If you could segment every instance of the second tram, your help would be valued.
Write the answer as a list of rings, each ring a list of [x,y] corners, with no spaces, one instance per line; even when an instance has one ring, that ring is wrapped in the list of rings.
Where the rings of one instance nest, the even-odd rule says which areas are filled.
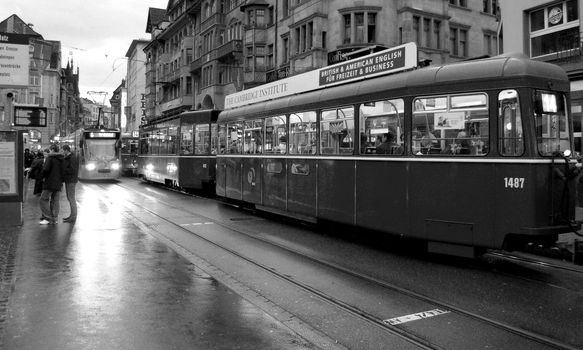
[[[220,196],[248,203],[265,210],[320,221],[341,223],[428,242],[428,250],[441,253],[470,256],[487,248],[497,249],[523,238],[531,241],[554,242],[558,235],[580,226],[574,222],[576,163],[569,155],[573,145],[572,122],[569,113],[569,81],[564,71],[558,66],[511,55],[415,69],[400,73],[378,76],[232,108],[221,112],[218,119],[219,153],[217,157],[216,193]],[[363,70],[381,69],[386,63],[377,64],[379,53],[339,66],[326,68],[329,75],[319,78],[345,77],[351,67]],[[236,96],[241,100],[291,86],[293,81],[285,80],[276,87],[259,86]],[[306,81],[303,75],[286,78]]]
[[[121,144],[121,174],[127,176],[137,176],[138,170],[138,154],[139,136],[133,136],[129,133],[122,133]]]
[[[215,159],[217,151],[217,128],[216,121],[220,112],[216,110],[201,110],[184,112],[175,116],[150,122],[140,128],[140,148],[138,157],[139,169],[138,175],[145,180],[164,184],[171,187],[178,187],[189,190],[214,190],[215,170]]]

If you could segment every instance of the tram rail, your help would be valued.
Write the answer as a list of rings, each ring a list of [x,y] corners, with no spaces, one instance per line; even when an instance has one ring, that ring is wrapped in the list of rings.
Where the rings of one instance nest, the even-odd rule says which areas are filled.
[[[533,342],[543,347],[555,349],[576,349],[576,347],[555,339],[510,325],[492,318],[483,316],[471,311],[414,291],[351,269],[313,256],[294,248],[258,236],[236,225],[218,221],[210,217],[197,213],[205,219],[246,237],[278,248],[294,254],[299,258],[337,271],[368,284],[373,284],[387,291],[400,294],[434,306],[438,309],[443,309],[465,319],[476,321],[486,327],[491,327]],[[441,349],[441,346],[396,325],[391,325],[389,321],[372,313],[364,310],[358,306],[340,300],[336,297],[285,274],[253,257],[247,256],[236,250],[183,227],[171,220],[146,207],[138,200],[130,200],[134,204],[158,219],[192,234],[212,245],[250,263],[284,281],[315,295],[330,304],[394,335],[402,338],[424,349]],[[184,210],[185,208],[179,207],[172,203],[158,200],[158,204],[162,204],[171,209]],[[120,183],[114,184],[133,192],[133,188]]]

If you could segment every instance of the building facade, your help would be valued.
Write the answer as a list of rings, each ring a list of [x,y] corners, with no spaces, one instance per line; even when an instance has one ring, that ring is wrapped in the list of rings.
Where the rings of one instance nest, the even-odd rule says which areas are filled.
[[[126,54],[127,62],[126,84],[127,100],[126,105],[122,111],[121,126],[122,132],[127,132],[131,134],[138,131],[145,115],[146,109],[145,103],[146,99],[146,56],[144,50],[149,41],[140,39],[138,40],[133,40]]]
[[[581,19],[583,15],[582,2],[578,0],[562,0],[558,1],[540,0],[524,0],[519,2],[511,1],[500,2],[504,37],[504,52],[518,51],[534,59],[550,62],[561,66],[567,73],[571,82],[571,110],[574,122],[575,146],[575,151],[582,153],[582,136],[581,127],[583,115],[583,54],[581,42],[581,33],[583,29]]]
[[[127,121],[125,118],[124,110],[126,106],[127,101],[126,82],[123,78],[120,84],[113,92],[112,97],[109,101],[111,108],[111,117],[115,122],[115,127],[119,128],[123,130]]]
[[[147,65],[146,82],[146,120],[162,118],[193,109],[224,108],[224,97],[228,94],[408,42],[416,42],[419,49],[419,59],[424,64],[437,64],[488,55],[496,55],[499,51],[499,14],[496,0],[401,0],[395,1],[373,0],[350,1],[346,0],[247,0],[170,0],[166,9],[150,9],[146,31],[151,34],[151,40],[145,48]]]
[[[76,76],[72,71],[72,66],[68,66],[65,70],[61,68],[61,45],[59,41],[45,40],[42,35],[33,30],[32,25],[25,22],[17,15],[13,15],[0,22],[0,33],[6,33],[23,34],[29,36],[30,57],[29,68],[29,85],[21,88],[0,88],[0,130],[28,130],[24,137],[26,143],[25,147],[36,148],[45,146],[66,132],[72,121],[78,116],[79,106],[78,70]],[[13,109],[18,106],[29,107],[42,107],[47,109],[47,127],[33,127],[13,126]]]

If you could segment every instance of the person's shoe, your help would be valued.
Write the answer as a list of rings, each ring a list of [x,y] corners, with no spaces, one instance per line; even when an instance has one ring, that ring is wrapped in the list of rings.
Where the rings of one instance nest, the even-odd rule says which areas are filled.
[[[69,221],[71,217],[70,216],[68,217],[63,218],[63,221]]]
[[[42,219],[39,223],[41,225],[46,225],[50,224],[50,221],[46,219]]]

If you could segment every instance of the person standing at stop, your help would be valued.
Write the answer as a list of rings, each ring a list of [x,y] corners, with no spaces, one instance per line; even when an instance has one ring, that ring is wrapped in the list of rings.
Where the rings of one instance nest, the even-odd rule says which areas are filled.
[[[40,221],[40,225],[53,225],[57,223],[58,215],[60,207],[59,198],[62,187],[63,179],[63,155],[59,153],[59,146],[56,144],[52,144],[49,148],[49,154],[44,163],[42,172],[43,176],[43,190],[40,197],[40,207],[44,219]]]
[[[79,166],[77,156],[72,153],[69,145],[64,145],[62,148],[64,154],[63,163],[63,169],[64,175],[63,177],[65,184],[66,195],[69,202],[70,208],[70,215],[62,220],[65,222],[73,223],[76,221],[77,213],[77,207],[75,193],[75,188],[78,181],[78,170]]]

